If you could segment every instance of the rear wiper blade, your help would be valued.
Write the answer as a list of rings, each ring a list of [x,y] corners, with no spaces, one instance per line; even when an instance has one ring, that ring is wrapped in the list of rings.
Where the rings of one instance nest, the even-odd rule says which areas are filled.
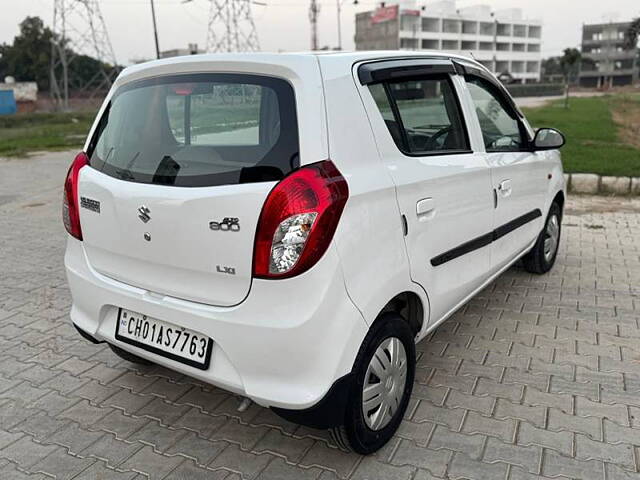
[[[121,179],[126,180],[133,180],[134,178],[133,174],[127,169],[122,169],[116,168],[116,173]]]
[[[123,169],[116,168],[116,172],[121,179],[127,180],[131,180],[135,179],[135,178],[131,171],[131,168],[136,160],[140,154],[139,150],[131,159]]]

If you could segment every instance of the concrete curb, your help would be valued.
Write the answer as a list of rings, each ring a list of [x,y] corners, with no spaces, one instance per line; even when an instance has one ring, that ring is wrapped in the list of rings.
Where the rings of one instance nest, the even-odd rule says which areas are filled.
[[[602,176],[595,174],[576,173],[572,174],[565,174],[565,180],[569,191],[573,193],[592,194],[627,195],[640,195],[640,177],[626,177]]]

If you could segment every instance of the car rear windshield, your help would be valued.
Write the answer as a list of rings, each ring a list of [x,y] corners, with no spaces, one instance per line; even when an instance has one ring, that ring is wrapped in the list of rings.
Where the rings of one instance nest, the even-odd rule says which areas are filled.
[[[90,165],[108,175],[124,180],[142,183],[190,187],[209,186],[279,180],[299,165],[298,131],[294,92],[290,84],[283,79],[241,74],[190,74],[151,78],[125,85],[116,91],[100,121],[89,148]]]

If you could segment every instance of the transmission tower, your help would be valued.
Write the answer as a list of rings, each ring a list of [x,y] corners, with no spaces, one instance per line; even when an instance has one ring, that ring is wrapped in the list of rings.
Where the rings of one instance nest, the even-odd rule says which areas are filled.
[[[98,0],[54,0],[53,31],[55,35],[52,45],[51,65],[50,69],[51,93],[58,108],[68,109],[69,90],[73,89],[79,93],[91,90],[90,98],[99,90],[111,86],[116,69],[108,73],[103,64],[117,65],[115,55],[109,38],[104,19],[101,13]],[[69,67],[78,55],[89,55],[102,63],[98,71],[90,80],[82,81],[75,78],[69,78]]]
[[[209,17],[206,48],[209,53],[222,52],[246,52],[259,51],[259,44],[251,9],[252,0],[210,0],[210,13]]]
[[[311,0],[309,11],[309,18],[311,25],[311,50],[315,51],[319,49],[318,28],[318,21],[320,10],[320,6],[316,0]]]

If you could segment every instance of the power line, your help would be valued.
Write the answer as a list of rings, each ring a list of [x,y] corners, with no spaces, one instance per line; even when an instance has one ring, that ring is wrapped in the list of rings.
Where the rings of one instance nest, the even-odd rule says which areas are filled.
[[[111,86],[115,69],[108,73],[103,64],[117,65],[115,54],[111,44],[104,19],[101,12],[98,0],[54,0],[52,52],[50,70],[51,92],[58,108],[67,109],[70,86],[82,92],[93,88],[92,97],[98,89]],[[99,61],[98,70],[94,76],[86,82],[78,83],[70,85],[69,78],[69,66],[78,55],[88,55]]]
[[[260,50],[258,39],[251,9],[252,0],[210,0],[210,9],[207,33],[207,39],[206,48],[208,53],[221,52],[248,52]]]

